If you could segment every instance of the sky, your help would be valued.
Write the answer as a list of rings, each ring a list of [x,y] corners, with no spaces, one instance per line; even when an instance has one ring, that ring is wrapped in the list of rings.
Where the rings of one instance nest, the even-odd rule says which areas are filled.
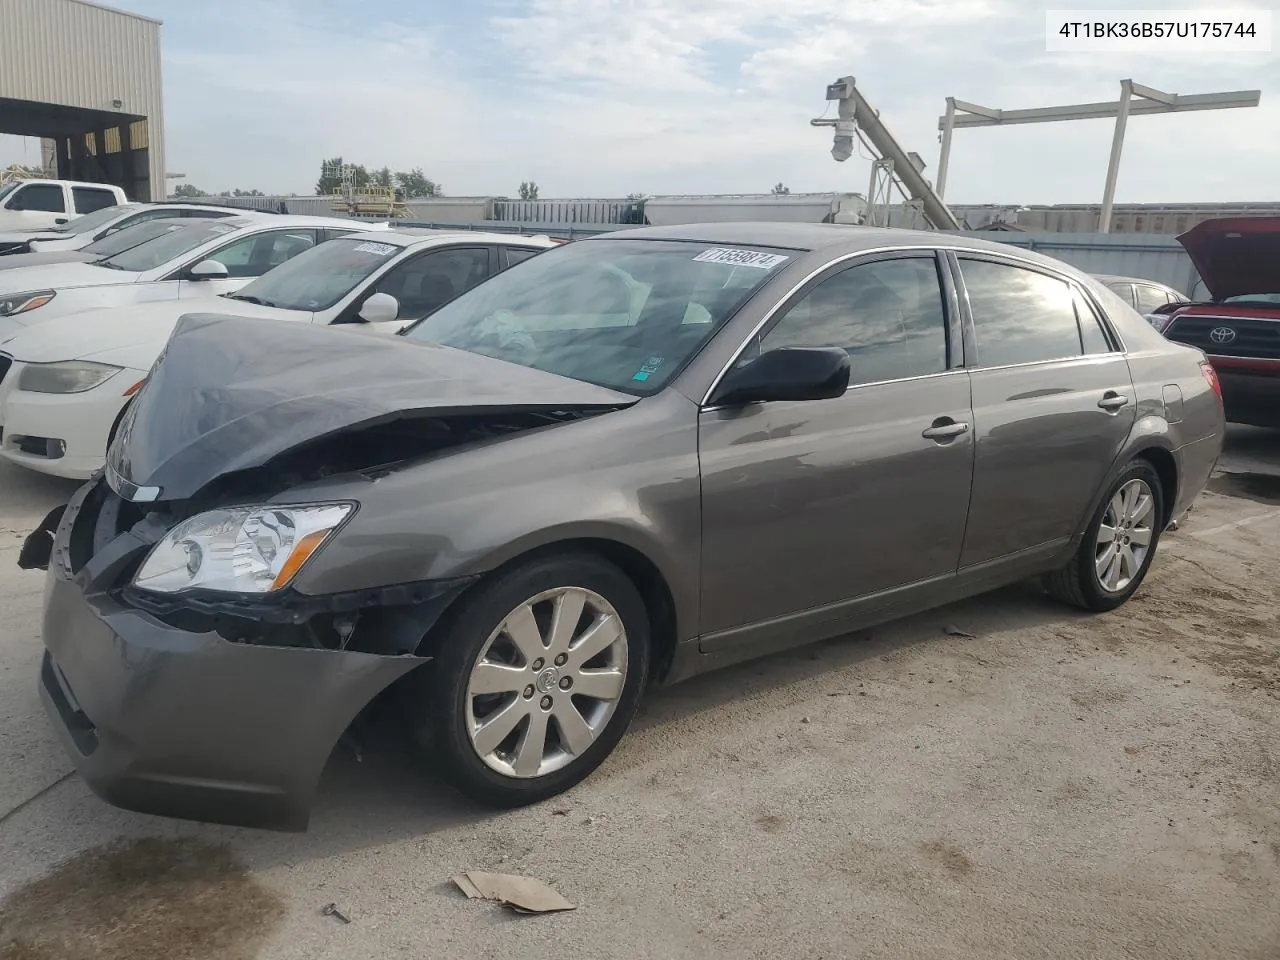
[[[808,124],[826,111],[825,84],[850,74],[904,147],[923,156],[931,179],[938,159],[938,120],[948,96],[991,107],[1008,109],[1116,99],[1124,77],[1173,94],[1262,89],[1260,108],[1133,118],[1128,125],[1117,202],[1280,201],[1280,53],[1046,53],[1044,9],[1160,8],[1166,4],[1094,0],[730,0],[380,0],[367,6],[347,0],[114,0],[114,5],[161,20],[168,169],[209,192],[235,188],[311,194],[324,156],[400,170],[419,166],[451,196],[514,195],[524,179],[538,182],[541,197],[620,197],[630,193],[765,193],[781,180],[793,191],[867,192],[870,162],[861,156],[839,164],[830,157],[831,131]],[[946,199],[955,203],[1097,203],[1102,193],[1114,121],[1104,120],[959,130],[953,144]],[[39,141],[0,137],[0,163],[39,161]],[[1239,0],[1232,7],[1267,5]]]

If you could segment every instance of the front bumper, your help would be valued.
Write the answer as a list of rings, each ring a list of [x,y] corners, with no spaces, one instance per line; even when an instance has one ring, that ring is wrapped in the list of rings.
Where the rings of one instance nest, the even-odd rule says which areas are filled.
[[[70,541],[95,482],[84,485],[62,514],[49,558],[45,592],[40,690],[45,707],[79,773],[95,792],[110,803],[136,811],[226,824],[284,830],[306,830],[314,790],[334,745],[355,716],[383,689],[425,661],[422,657],[309,647],[278,647],[227,641],[217,631],[182,630],[127,604],[112,583],[150,544],[143,533],[121,533],[73,573]]]
[[[1231,422],[1267,427],[1280,427],[1280,359],[1241,358],[1209,355],[1208,358],[1218,376],[1222,389],[1226,417]]]
[[[4,428],[0,441],[0,457],[39,472],[71,479],[87,479],[103,466],[108,436],[116,418],[128,399],[123,391],[145,377],[145,372],[128,369],[120,371],[98,387],[81,393],[65,394],[45,394],[18,390],[15,386],[24,364],[15,361],[0,392],[0,427]]]

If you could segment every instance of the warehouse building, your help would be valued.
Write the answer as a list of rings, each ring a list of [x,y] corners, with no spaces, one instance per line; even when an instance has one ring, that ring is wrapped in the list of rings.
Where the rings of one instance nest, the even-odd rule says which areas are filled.
[[[45,143],[47,164],[59,178],[109,183],[122,187],[130,198],[142,201],[165,198],[165,178],[159,21],[82,0],[0,0],[0,133],[41,138]]]

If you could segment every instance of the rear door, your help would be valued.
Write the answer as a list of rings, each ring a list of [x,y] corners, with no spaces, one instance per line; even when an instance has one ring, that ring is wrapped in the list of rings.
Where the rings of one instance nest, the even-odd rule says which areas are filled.
[[[1054,547],[1074,535],[1134,424],[1135,404],[1128,364],[1116,340],[1075,282],[1042,267],[991,255],[963,253],[953,261],[962,280],[962,302],[966,311],[966,356],[972,356],[971,374],[976,451],[971,502],[961,568],[1008,558],[1021,552]]]
[[[487,245],[465,245],[431,248],[403,260],[384,273],[332,322],[337,323],[358,322],[359,310],[367,299],[375,293],[385,293],[395,297],[399,305],[399,316],[392,324],[401,325],[419,319],[487,279],[499,270],[497,249]]]
[[[852,382],[843,397],[823,401],[758,403],[743,407],[703,409],[700,417],[699,452],[703,488],[703,648],[708,651],[757,640],[773,642],[772,630],[801,630],[848,615],[855,601],[899,587],[954,575],[962,547],[973,459],[969,383],[959,350],[959,325],[950,284],[943,285],[945,262],[931,251],[912,251],[836,265],[806,285],[746,347],[738,363],[748,363],[762,351],[784,346],[838,346],[850,352]]]

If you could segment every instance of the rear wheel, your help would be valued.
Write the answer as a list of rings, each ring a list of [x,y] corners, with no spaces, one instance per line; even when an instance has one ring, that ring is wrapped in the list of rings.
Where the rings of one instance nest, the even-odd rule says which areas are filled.
[[[643,600],[632,582],[616,567],[589,554],[550,555],[493,576],[464,598],[441,626],[435,662],[414,673],[405,694],[417,736],[445,777],[464,794],[487,804],[508,807],[536,802],[566,790],[588,776],[612,751],[634,716],[649,668],[649,623]]]
[[[1046,577],[1046,586],[1050,594],[1061,601],[1095,612],[1111,610],[1123,604],[1140,586],[1155,555],[1164,515],[1163,492],[1159,476],[1148,461],[1137,458],[1129,463],[1114,482],[1091,520],[1073,560],[1061,569]]]

